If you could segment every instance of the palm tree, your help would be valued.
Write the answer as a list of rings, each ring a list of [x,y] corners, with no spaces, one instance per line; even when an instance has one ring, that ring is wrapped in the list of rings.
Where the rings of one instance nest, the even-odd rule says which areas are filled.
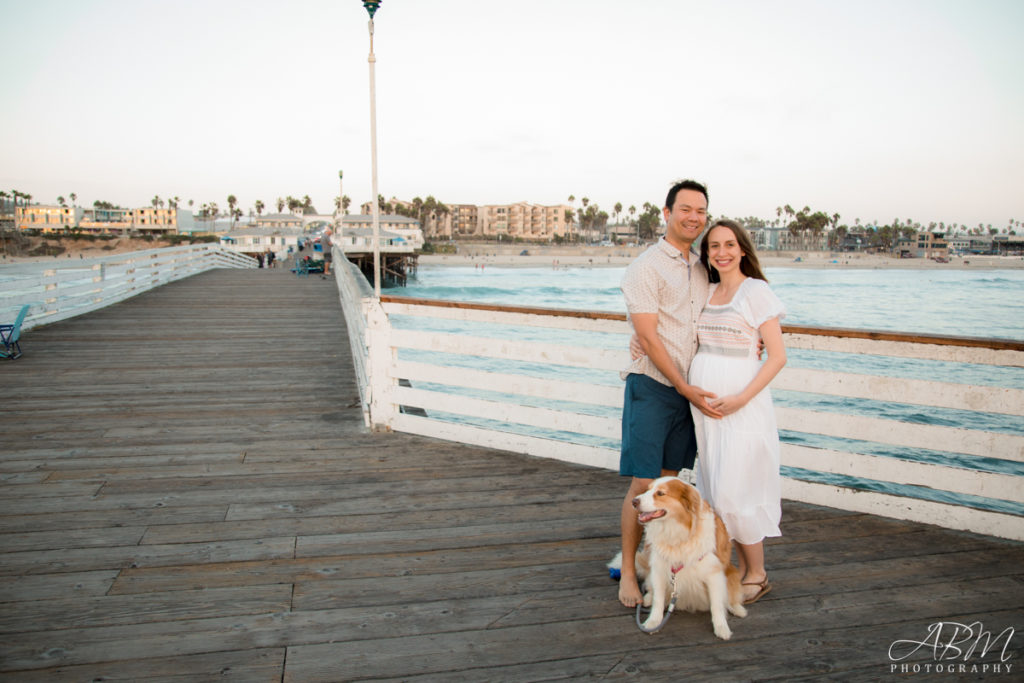
[[[262,211],[265,207],[264,203],[260,200],[256,200],[255,205],[255,209],[257,213],[257,215],[261,215]]]
[[[66,201],[64,197],[62,196],[58,196],[57,199],[58,204],[62,207],[66,206]]]
[[[618,217],[621,213],[623,208],[621,202],[617,202],[614,206],[614,211],[616,223],[618,223]]]
[[[73,192],[69,194],[69,197],[72,203],[72,206],[74,206],[77,199],[77,193]]]
[[[235,195],[229,194],[227,198],[227,201],[229,209],[229,214],[231,217],[231,228],[233,229],[236,218],[236,213],[237,199]]]
[[[161,202],[162,201],[158,195],[156,195],[152,198],[151,203],[154,209],[158,208]]]

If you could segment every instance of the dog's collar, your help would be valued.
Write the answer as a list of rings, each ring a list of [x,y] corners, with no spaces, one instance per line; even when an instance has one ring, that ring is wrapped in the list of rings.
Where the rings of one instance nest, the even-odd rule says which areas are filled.
[[[671,568],[672,575],[676,574],[680,571],[685,568],[685,563],[681,563]],[[694,564],[698,563],[710,554],[711,551],[709,551],[704,554],[698,558]]]

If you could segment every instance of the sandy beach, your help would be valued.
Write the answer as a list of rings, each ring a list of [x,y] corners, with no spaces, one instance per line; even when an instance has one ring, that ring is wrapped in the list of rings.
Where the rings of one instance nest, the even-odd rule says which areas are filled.
[[[626,266],[646,247],[550,246],[524,244],[502,245],[479,243],[459,244],[457,254],[420,254],[419,265],[530,267],[607,267]],[[867,269],[890,268],[913,269],[948,268],[991,269],[1011,269],[1024,268],[1024,257],[975,256],[951,258],[949,263],[940,263],[926,259],[900,259],[882,255],[800,251],[796,252],[761,252],[759,257],[764,267],[831,268],[856,268]],[[89,259],[171,246],[166,242],[126,238],[107,241],[59,240],[51,241],[65,250],[56,256],[22,256],[0,255],[0,264],[33,261],[60,261]]]

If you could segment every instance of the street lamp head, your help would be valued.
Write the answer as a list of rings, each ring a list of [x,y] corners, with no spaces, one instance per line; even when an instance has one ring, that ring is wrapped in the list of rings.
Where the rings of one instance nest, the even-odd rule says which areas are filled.
[[[363,5],[369,13],[371,21],[373,20],[375,12],[378,10],[381,4],[382,0],[362,0]]]

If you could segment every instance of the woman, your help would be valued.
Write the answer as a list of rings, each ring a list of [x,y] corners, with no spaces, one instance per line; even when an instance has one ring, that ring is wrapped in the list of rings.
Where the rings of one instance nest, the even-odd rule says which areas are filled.
[[[716,395],[707,401],[724,415],[721,419],[710,418],[691,405],[700,456],[695,470],[698,490],[722,518],[730,536],[736,542],[745,602],[754,602],[771,590],[764,563],[763,538],[780,535],[781,507],[779,441],[771,396],[766,387],[787,362],[780,322],[786,308],[768,287],[749,236],[740,225],[730,220],[718,220],[703,237],[700,253],[712,284],[709,297],[698,322],[699,349],[689,369],[688,382]],[[757,360],[759,340],[763,340],[767,358],[763,364]]]

